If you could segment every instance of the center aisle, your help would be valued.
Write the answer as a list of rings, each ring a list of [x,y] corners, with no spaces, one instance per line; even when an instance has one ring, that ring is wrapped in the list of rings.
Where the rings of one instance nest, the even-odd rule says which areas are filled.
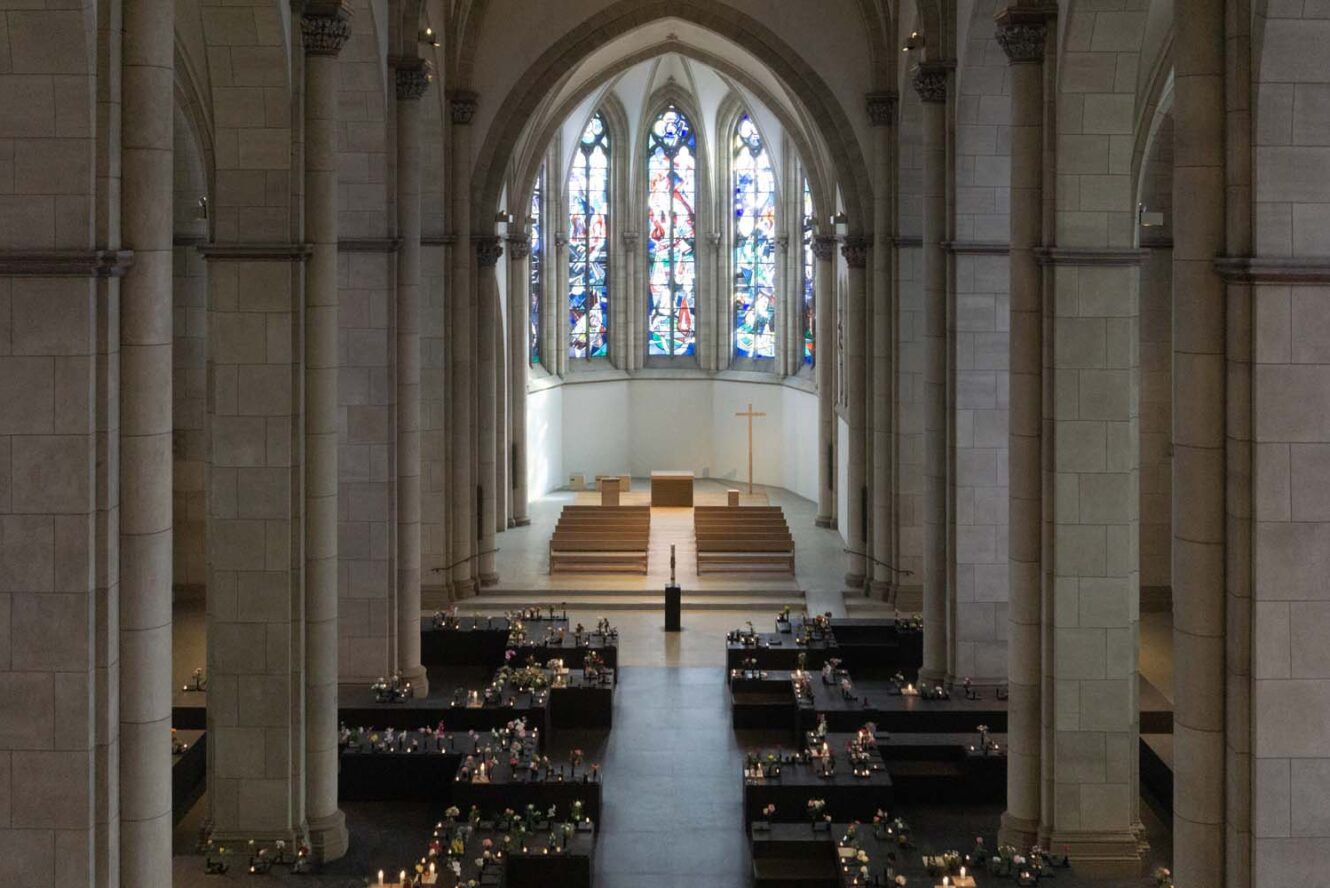
[[[601,831],[596,854],[595,881],[598,888],[734,888],[750,884],[749,852],[742,826],[742,752],[731,727],[729,701],[722,667],[657,667],[621,667],[615,701],[614,726],[606,743],[603,761],[605,780]]]

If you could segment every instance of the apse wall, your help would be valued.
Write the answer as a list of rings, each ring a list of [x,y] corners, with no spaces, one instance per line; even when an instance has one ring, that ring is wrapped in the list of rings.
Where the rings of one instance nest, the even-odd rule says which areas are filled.
[[[554,386],[528,392],[526,424],[527,448],[527,471],[529,495],[533,500],[567,483],[563,468],[563,386]]]
[[[768,415],[754,420],[754,483],[783,487],[807,499],[817,500],[817,400],[815,394],[786,385],[710,379],[639,378],[566,383],[528,396],[529,486],[533,497],[564,485],[572,472],[587,475],[627,472],[642,478],[654,470],[691,470],[698,475],[741,483],[747,478],[747,420],[734,415],[749,406]],[[549,445],[556,428],[561,430],[561,446]]]

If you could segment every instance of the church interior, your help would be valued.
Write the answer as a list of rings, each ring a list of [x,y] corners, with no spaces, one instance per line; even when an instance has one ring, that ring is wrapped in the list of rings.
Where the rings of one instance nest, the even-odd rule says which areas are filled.
[[[1330,884],[1330,249],[1330,2],[1292,0],[12,0],[0,3],[0,884],[143,888],[222,885],[421,888],[1001,888],[1272,888]]]

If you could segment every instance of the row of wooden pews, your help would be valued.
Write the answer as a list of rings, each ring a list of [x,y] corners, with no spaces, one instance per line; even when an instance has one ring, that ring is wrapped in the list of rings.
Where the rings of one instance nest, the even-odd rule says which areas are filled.
[[[550,542],[549,554],[551,572],[632,572],[644,574],[648,573],[648,553],[650,529],[650,506],[569,505],[564,507]]]
[[[762,571],[795,573],[795,545],[781,508],[777,506],[695,506],[694,511],[698,574],[709,571]]]

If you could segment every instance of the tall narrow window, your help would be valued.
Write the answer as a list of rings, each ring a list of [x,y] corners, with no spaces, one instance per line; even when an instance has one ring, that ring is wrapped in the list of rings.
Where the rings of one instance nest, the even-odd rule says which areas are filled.
[[[655,119],[648,135],[647,151],[648,181],[648,281],[649,287],[648,352],[649,356],[674,356],[693,355],[695,347],[694,323],[695,303],[695,237],[696,141],[692,126],[684,114],[671,105]]]
[[[542,166],[533,186],[529,211],[531,240],[529,266],[530,275],[529,350],[530,365],[538,365],[540,361],[540,310],[543,287],[543,262],[542,203],[544,180],[544,167]]]
[[[738,121],[734,132],[732,165],[734,221],[734,348],[736,356],[765,359],[774,358],[776,346],[775,249],[775,182],[769,156],[757,127],[748,114],[743,114]]]
[[[608,353],[608,228],[610,141],[603,117],[598,113],[589,121],[575,150],[569,181],[569,356],[575,358],[605,357]]]
[[[816,330],[815,325],[815,260],[813,248],[814,244],[814,213],[810,187],[806,176],[803,183],[802,269],[803,351],[803,363],[813,366],[815,359]]]

